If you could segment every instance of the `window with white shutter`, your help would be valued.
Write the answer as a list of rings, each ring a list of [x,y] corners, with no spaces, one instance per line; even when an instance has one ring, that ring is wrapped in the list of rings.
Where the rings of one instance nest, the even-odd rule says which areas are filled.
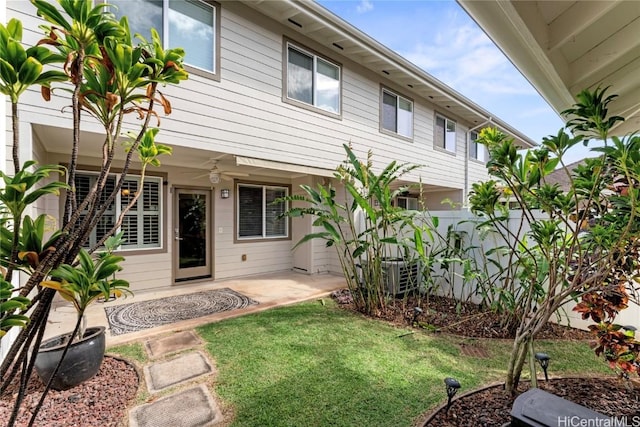
[[[156,248],[162,247],[161,207],[162,203],[162,178],[146,176],[139,199],[125,215],[119,230],[123,232],[123,236],[121,250]],[[91,233],[87,246],[92,247],[108,232],[112,229],[119,217],[140,190],[140,177],[128,175],[114,201],[108,208],[99,222]],[[78,203],[82,202],[96,182],[98,177],[98,173],[81,172],[76,177],[76,191]],[[99,197],[99,204],[104,204],[109,196],[113,191],[118,176],[108,176],[105,188]]]

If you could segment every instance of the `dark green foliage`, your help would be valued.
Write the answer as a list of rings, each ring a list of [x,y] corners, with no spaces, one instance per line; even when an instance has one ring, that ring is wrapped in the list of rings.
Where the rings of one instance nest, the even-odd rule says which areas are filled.
[[[410,242],[397,237],[412,229],[412,218],[416,214],[393,206],[394,198],[408,189],[398,183],[399,178],[415,169],[417,165],[398,164],[394,160],[378,173],[373,167],[372,152],[368,153],[367,162],[361,162],[349,146],[343,145],[348,159],[336,169],[335,178],[344,187],[344,194],[339,195],[332,183],[320,184],[315,188],[305,185],[301,187],[307,195],[291,196],[283,199],[292,202],[303,202],[306,206],[290,208],[285,214],[291,217],[316,216],[312,225],[322,230],[305,235],[295,246],[313,239],[324,239],[327,245],[336,248],[342,269],[357,307],[364,312],[372,314],[386,308],[387,298],[385,286],[385,273],[382,260],[389,257],[405,259],[412,263]]]
[[[607,116],[607,106],[615,97],[599,89],[580,92],[576,106],[564,112],[571,117],[566,126],[576,135],[571,138],[564,129],[544,139],[542,148],[519,152],[513,141],[496,130],[484,129],[479,136],[492,156],[487,166],[495,180],[474,184],[470,199],[472,211],[485,217],[487,222],[502,238],[510,252],[509,272],[514,268],[516,273],[503,276],[503,289],[508,290],[508,301],[514,306],[508,318],[517,333],[506,382],[508,390],[515,390],[528,352],[539,329],[571,298],[581,300],[576,310],[598,322],[612,322],[618,311],[626,306],[626,300],[639,288],[634,278],[639,267],[640,225],[638,218],[638,185],[640,181],[640,138],[634,135],[608,139],[608,132],[623,118]],[[630,337],[624,350],[619,347],[621,338],[614,327],[600,325],[593,329],[598,331],[600,342],[597,353],[606,354],[609,361],[615,360],[609,354],[622,354],[618,368],[629,371],[635,371],[639,364],[637,351],[633,363],[628,360],[629,353],[639,348]],[[601,155],[570,171],[563,162],[563,155],[586,136],[595,136],[605,141],[605,147],[592,149]],[[560,165],[570,187],[565,191],[559,185],[547,183],[548,177]],[[507,224],[512,213],[506,207],[514,203],[522,213],[520,220],[510,219],[515,226]]]

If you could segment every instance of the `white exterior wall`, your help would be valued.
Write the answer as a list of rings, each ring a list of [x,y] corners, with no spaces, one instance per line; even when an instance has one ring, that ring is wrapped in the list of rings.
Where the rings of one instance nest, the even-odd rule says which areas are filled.
[[[217,81],[193,74],[178,86],[163,88],[163,93],[172,101],[172,116],[162,117],[158,142],[171,145],[175,150],[195,148],[282,162],[332,169],[345,159],[343,144],[350,143],[357,154],[364,159],[369,148],[374,151],[374,164],[381,168],[393,160],[420,164],[426,166],[407,178],[427,184],[446,187],[446,197],[456,196],[461,198],[465,188],[466,130],[469,126],[453,115],[446,115],[457,122],[457,151],[455,155],[433,147],[435,107],[426,100],[412,96],[411,92],[343,57],[317,44],[238,2],[223,2],[221,8],[221,79]],[[212,225],[214,278],[219,279],[284,270],[294,268],[292,248],[296,240],[234,243],[234,193],[232,184],[222,182],[212,191],[213,211]],[[283,36],[342,64],[342,118],[338,119],[282,102]],[[188,169],[163,167],[158,170],[167,174],[165,225],[167,250],[161,254],[127,256],[123,278],[131,281],[134,291],[172,284],[172,188],[193,184],[183,172]],[[414,138],[411,142],[379,132],[380,84],[414,100]],[[33,124],[71,129],[71,117],[65,96],[54,95],[51,102],[44,102],[35,88],[23,97],[21,110],[22,118]],[[17,17],[23,21],[25,43],[33,44],[41,37],[40,22],[30,2],[7,1],[8,18]],[[312,242],[312,273],[341,272],[333,248],[324,248],[324,241]],[[47,152],[48,141],[39,141],[38,153],[44,162],[66,162],[68,154]],[[82,130],[99,133],[102,129],[85,115]],[[252,175],[249,180],[295,185],[289,180],[283,181]],[[82,157],[81,166],[97,166],[99,158]],[[231,188],[231,197],[225,200],[219,199],[219,188]],[[45,211],[56,212],[55,201],[48,201]],[[132,127],[138,124],[131,118]]]
[[[455,188],[464,188],[465,139],[467,126],[458,120],[457,151],[456,156],[433,148],[434,107],[422,99],[415,99],[414,140],[409,142],[379,132],[379,92],[381,83],[407,96],[411,94],[333,52],[329,52],[301,36],[239,3],[225,2],[222,6],[221,51],[221,82],[191,74],[189,80],[176,87],[168,87],[163,91],[172,102],[173,110],[171,116],[162,119],[160,138],[163,143],[228,152],[234,154],[332,169],[344,159],[342,144],[351,142],[357,153],[364,155],[369,148],[374,150],[376,164],[382,166],[393,160],[422,164],[429,167],[420,171],[424,183],[443,184]],[[343,116],[340,120],[282,102],[282,64],[283,34],[343,64]],[[70,127],[70,114],[59,113],[68,101],[55,96],[51,103],[43,103],[38,90],[33,90],[24,100],[23,113],[31,122]],[[10,15],[23,19],[27,28],[25,38],[31,44],[40,37],[32,6],[29,2],[8,1]],[[99,130],[87,120],[87,130]]]

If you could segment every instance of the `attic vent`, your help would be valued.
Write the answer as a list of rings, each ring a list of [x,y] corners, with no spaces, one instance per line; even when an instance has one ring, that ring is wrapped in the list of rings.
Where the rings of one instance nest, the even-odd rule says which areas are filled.
[[[341,50],[344,50],[344,48],[340,45],[336,43],[332,43],[334,47],[335,47]]]
[[[289,22],[294,25],[300,28],[302,28],[302,25],[299,23],[295,21],[290,18],[289,17],[288,22]]]

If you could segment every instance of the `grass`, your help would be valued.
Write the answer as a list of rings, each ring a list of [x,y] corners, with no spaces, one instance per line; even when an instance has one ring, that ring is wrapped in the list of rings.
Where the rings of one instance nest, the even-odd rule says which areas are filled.
[[[115,346],[109,348],[107,352],[129,360],[133,360],[142,364],[146,363],[149,359],[141,343],[135,343],[135,344]]]
[[[205,341],[207,350],[216,362],[218,370],[215,392],[235,413],[234,426],[355,426],[410,426],[426,411],[446,400],[443,378],[450,376],[460,380],[464,392],[503,378],[511,345],[509,341],[481,340],[429,334],[421,331],[413,332],[338,309],[333,303],[325,305],[315,302],[279,308],[200,327],[197,331]],[[607,367],[593,355],[587,344],[582,342],[541,342],[536,343],[536,350],[548,352],[551,357],[550,374],[555,375],[566,374],[609,373]],[[483,346],[490,358],[476,358],[463,355],[459,347],[463,343]]]

